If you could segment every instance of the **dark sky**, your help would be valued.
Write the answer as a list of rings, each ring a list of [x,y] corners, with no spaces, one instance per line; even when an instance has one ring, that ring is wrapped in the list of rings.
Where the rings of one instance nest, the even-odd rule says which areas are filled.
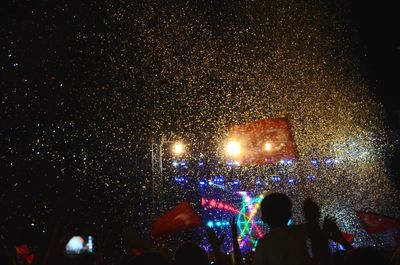
[[[399,17],[396,13],[396,1],[385,1],[381,2],[371,1],[349,1],[348,18],[353,27],[354,31],[351,38],[357,53],[361,60],[362,72],[369,82],[370,87],[375,90],[376,94],[388,112],[391,119],[395,121],[396,113],[400,108],[398,102],[397,89],[399,86],[399,57],[400,53],[399,30],[398,25],[400,24]],[[394,126],[399,126],[398,122]]]

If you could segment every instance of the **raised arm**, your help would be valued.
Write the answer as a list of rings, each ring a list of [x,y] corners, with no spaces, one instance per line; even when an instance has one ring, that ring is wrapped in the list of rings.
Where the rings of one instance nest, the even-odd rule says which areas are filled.
[[[220,248],[223,242],[224,236],[218,237],[215,232],[212,228],[207,228],[207,232],[208,240],[212,248],[214,254],[215,260],[215,264],[218,265],[224,265],[224,261]]]
[[[237,222],[234,216],[230,220],[230,225],[231,229],[232,239],[234,254],[234,264],[239,265],[243,265],[243,258],[238,241],[238,237]]]
[[[337,243],[341,244],[347,251],[348,251],[354,248],[353,247],[343,236],[337,224],[336,220],[332,217],[328,216],[324,218],[323,229],[324,233],[331,239]]]

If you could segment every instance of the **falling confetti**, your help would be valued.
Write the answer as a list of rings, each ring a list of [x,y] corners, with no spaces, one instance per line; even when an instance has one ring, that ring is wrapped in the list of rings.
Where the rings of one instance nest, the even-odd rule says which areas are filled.
[[[36,224],[28,229],[41,232],[48,230],[53,216],[64,216],[68,225],[88,228],[112,238],[112,242],[120,240],[112,228],[127,226],[148,227],[151,187],[150,174],[150,142],[172,132],[189,145],[187,161],[197,161],[211,153],[220,154],[227,127],[263,118],[287,117],[291,124],[299,158],[286,172],[299,184],[281,189],[294,199],[296,220],[301,222],[301,200],[310,195],[321,204],[323,213],[334,215],[347,232],[359,234],[355,241],[361,244],[369,241],[357,220],[354,210],[369,210],[392,216],[399,216],[398,192],[391,181],[385,163],[393,149],[385,122],[383,110],[371,93],[360,71],[358,61],[352,54],[346,35],[347,28],[340,7],[312,1],[255,1],[189,2],[182,3],[151,1],[113,1],[33,7],[21,6],[21,13],[32,20],[15,21],[27,31],[20,40],[11,32],[1,28],[5,41],[1,48],[1,73],[10,77],[1,81],[4,125],[1,130],[1,160],[3,172],[1,179],[1,203],[7,213],[5,225],[12,228],[17,219],[21,227],[8,230],[24,230],[25,225]],[[240,182],[250,187],[255,185],[252,173],[259,177],[262,190],[272,190],[265,185],[272,176],[261,173],[266,169],[241,168]],[[33,21],[41,21],[48,27],[40,28]],[[197,183],[185,186],[188,190],[197,188]],[[30,42],[38,53],[31,56]]]

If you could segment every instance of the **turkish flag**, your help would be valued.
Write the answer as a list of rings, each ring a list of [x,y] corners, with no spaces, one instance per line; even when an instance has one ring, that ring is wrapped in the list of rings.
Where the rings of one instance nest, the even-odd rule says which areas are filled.
[[[388,230],[393,228],[400,227],[400,219],[397,219],[378,214],[374,213],[365,212],[361,211],[357,211],[356,214],[359,218],[364,227],[367,232],[372,234],[376,233],[380,233]]]
[[[235,159],[243,165],[254,165],[273,164],[281,160],[291,160],[296,158],[296,148],[293,139],[289,122],[287,118],[267,118],[235,126],[228,130],[228,137],[229,141],[236,141],[240,146],[240,154]]]
[[[191,228],[198,226],[202,224],[202,220],[193,209],[188,201],[184,201],[168,212],[164,215],[153,222],[152,227],[152,235],[156,237],[164,235],[172,234]]]
[[[30,254],[30,250],[27,244],[21,244],[23,245],[16,246],[16,253],[20,255],[28,255]]]
[[[25,258],[25,259],[28,264],[32,264],[34,260],[34,256],[35,258],[34,254],[28,254],[30,255],[26,255]]]
[[[352,244],[354,240],[355,236],[354,234],[351,234],[341,231],[341,233],[344,239],[350,244]]]
[[[27,244],[21,244],[23,245],[16,246],[16,252],[17,254],[22,256],[28,264],[31,264],[33,262],[34,258],[34,254],[32,253],[31,252]]]

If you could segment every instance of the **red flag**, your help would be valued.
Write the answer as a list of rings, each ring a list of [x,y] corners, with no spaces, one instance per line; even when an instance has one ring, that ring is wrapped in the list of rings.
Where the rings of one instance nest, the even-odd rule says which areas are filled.
[[[344,239],[350,244],[352,244],[355,237],[355,235],[353,234],[351,234],[341,231],[341,233]]]
[[[30,254],[30,250],[27,244],[21,244],[23,245],[16,246],[16,253],[20,255],[28,255]]]
[[[372,234],[376,233],[380,233],[388,230],[393,228],[400,227],[400,220],[382,215],[379,214],[360,211],[357,211],[356,214],[359,218],[364,227],[367,232]]]
[[[168,212],[163,216],[153,222],[152,227],[152,232],[153,236],[157,237],[158,236],[176,233],[181,231],[201,225],[202,221],[200,217],[195,213],[188,201],[184,201]]]
[[[25,259],[28,264],[32,264],[34,260],[34,254],[28,254],[30,255],[26,255],[25,258]]]
[[[240,153],[234,159],[244,165],[258,165],[275,163],[281,160],[291,160],[296,158],[296,148],[293,139],[290,127],[289,122],[286,118],[268,118],[259,120],[240,125],[235,126],[230,129],[228,133],[228,140],[236,142],[240,145]]]
[[[21,244],[23,245],[16,246],[16,253],[24,258],[27,263],[30,264],[33,262],[34,258],[34,254],[32,253],[31,252],[27,244]]]

